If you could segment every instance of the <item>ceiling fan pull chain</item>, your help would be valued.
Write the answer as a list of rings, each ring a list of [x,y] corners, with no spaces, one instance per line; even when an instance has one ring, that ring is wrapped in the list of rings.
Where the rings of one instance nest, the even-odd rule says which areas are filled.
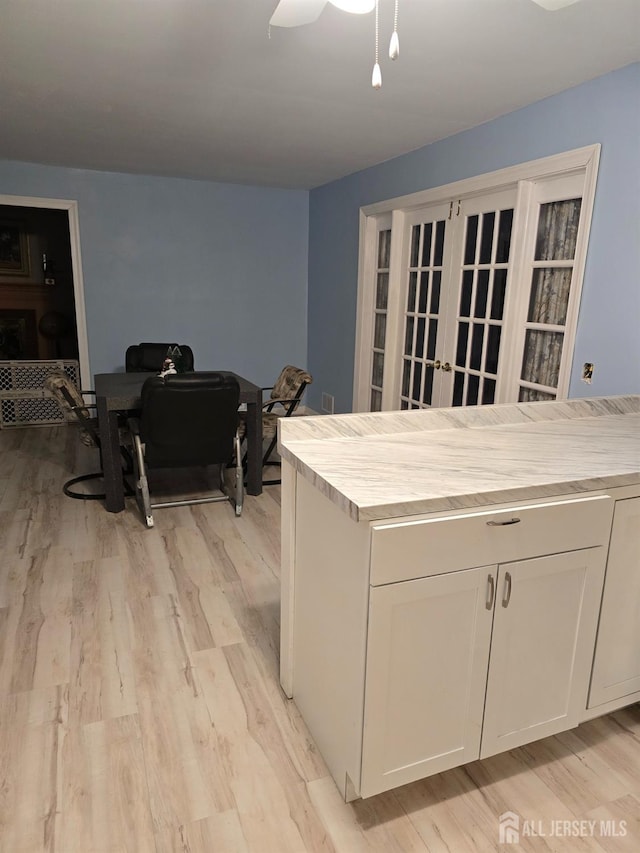
[[[393,60],[397,59],[399,55],[399,40],[397,31],[398,13],[399,0],[395,0],[394,19],[394,27],[390,42],[389,51],[389,57]]]
[[[375,62],[372,75],[372,87],[375,89],[380,89],[382,85],[382,77],[379,62],[379,0],[376,0],[375,7]]]

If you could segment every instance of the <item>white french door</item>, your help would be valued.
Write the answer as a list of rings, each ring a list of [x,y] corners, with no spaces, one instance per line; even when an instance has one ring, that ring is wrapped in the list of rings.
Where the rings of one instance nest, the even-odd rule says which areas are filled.
[[[568,390],[584,263],[594,194],[599,147],[594,146],[424,193],[426,204],[415,204],[415,196],[389,201],[390,209],[362,215],[360,271],[354,410],[369,411],[472,405],[563,398]],[[459,195],[446,197],[447,189],[460,191]]]
[[[387,353],[388,391],[385,401],[389,408],[409,409],[494,402],[504,316],[516,188],[428,207],[406,215],[404,225],[407,237],[403,248],[400,347]]]
[[[382,396],[387,330],[391,233],[391,216],[376,219],[376,248],[373,274],[375,278],[375,293],[372,310],[373,337],[371,355],[369,411],[378,411],[382,410]]]
[[[554,400],[560,390],[568,387],[572,359],[573,337],[577,321],[580,292],[578,273],[586,254],[586,227],[583,198],[583,175],[569,175],[527,185],[524,190],[529,210],[529,227],[524,230],[523,237],[521,275],[522,283],[514,299],[512,310],[511,349],[514,355],[504,373],[504,394],[515,401]]]
[[[388,372],[392,374],[385,400],[389,408],[418,408],[439,404],[442,391],[439,373],[436,377],[437,354],[444,349],[448,307],[443,286],[443,274],[448,268],[448,262],[451,252],[451,203],[433,206],[407,215],[404,224],[406,238],[403,246],[400,327],[400,346],[388,355]]]

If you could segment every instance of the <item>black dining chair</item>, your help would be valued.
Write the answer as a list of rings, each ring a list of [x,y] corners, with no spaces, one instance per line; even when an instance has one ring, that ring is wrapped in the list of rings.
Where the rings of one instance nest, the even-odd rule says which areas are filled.
[[[44,382],[45,393],[56,401],[62,412],[67,423],[79,427],[79,438],[84,445],[98,449],[100,460],[100,470],[73,477],[63,484],[63,493],[68,497],[81,500],[96,500],[105,498],[105,492],[89,492],[82,489],[76,490],[72,486],[90,481],[103,479],[101,440],[96,417],[92,413],[95,409],[95,403],[86,401],[85,396],[94,396],[94,391],[80,391],[63,370],[55,371],[48,375]],[[120,451],[125,495],[132,496],[134,493],[125,476],[133,472],[133,459],[127,443],[128,432],[123,421],[120,430]]]
[[[163,368],[163,364],[168,355],[173,354],[174,361],[179,360],[176,366],[178,372],[192,372],[194,368],[194,355],[191,347],[185,344],[144,342],[127,347],[125,355],[125,372],[148,372],[159,373]]]
[[[230,500],[238,517],[242,514],[244,492],[242,463],[238,433],[239,384],[236,378],[217,372],[193,372],[162,377],[154,376],[146,380],[142,388],[140,417],[129,420],[135,451],[134,460],[137,498],[146,526],[154,527],[152,509]],[[152,501],[148,474],[150,469],[166,469],[206,467],[217,464],[219,471],[219,493],[173,500]]]

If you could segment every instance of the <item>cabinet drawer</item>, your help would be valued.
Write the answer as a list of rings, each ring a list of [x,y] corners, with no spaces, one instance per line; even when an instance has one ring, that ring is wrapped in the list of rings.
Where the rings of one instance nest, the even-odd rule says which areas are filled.
[[[378,585],[440,574],[463,569],[507,562],[607,544],[609,539],[614,501],[607,495],[595,496],[495,510],[485,510],[437,518],[372,525],[371,560],[371,585]]]

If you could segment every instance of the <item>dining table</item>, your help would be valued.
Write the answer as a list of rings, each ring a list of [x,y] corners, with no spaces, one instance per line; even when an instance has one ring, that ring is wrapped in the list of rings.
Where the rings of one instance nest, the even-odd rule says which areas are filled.
[[[95,374],[94,379],[98,426],[100,436],[104,477],[106,510],[113,513],[121,512],[125,507],[125,502],[120,449],[120,413],[140,411],[141,405],[141,393],[144,382],[155,374],[148,372],[115,372]],[[246,489],[248,495],[259,495],[262,491],[262,389],[247,379],[231,371],[215,371],[237,378],[240,389],[239,403],[246,406],[246,430],[247,452]]]

